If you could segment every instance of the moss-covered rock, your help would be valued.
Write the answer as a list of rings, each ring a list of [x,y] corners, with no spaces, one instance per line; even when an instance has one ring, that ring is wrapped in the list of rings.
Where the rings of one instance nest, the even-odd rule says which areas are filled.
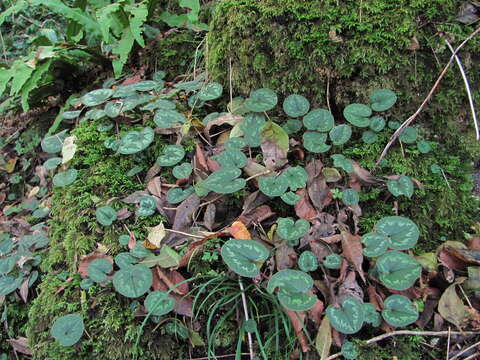
[[[473,27],[454,21],[460,3],[454,0],[387,1],[383,0],[346,1],[244,0],[226,0],[217,3],[208,37],[207,65],[213,79],[228,85],[230,72],[234,95],[247,95],[252,90],[262,87],[269,87],[284,96],[293,93],[300,93],[307,96],[315,106],[330,107],[338,122],[343,122],[342,110],[348,103],[368,103],[370,93],[377,88],[390,88],[398,94],[399,99],[396,105],[387,115],[388,119],[402,122],[418,108],[451,55],[445,44],[444,37],[456,45],[473,31]],[[403,174],[414,177],[425,186],[415,193],[414,201],[399,201],[399,213],[410,217],[420,225],[423,231],[423,248],[431,249],[441,235],[460,240],[463,231],[479,216],[479,205],[471,196],[471,180],[472,164],[478,156],[480,147],[474,139],[464,86],[456,67],[452,66],[431,101],[415,121],[425,139],[439,141],[433,152],[427,156],[418,153],[410,145],[405,148],[405,157],[397,144],[387,156],[385,166],[376,171],[377,175]],[[367,169],[371,169],[389,138],[385,135],[376,144],[370,145],[355,140],[343,153],[359,160]],[[370,201],[364,208],[362,230],[368,230],[378,218],[392,213],[392,201],[377,197],[372,192]],[[462,51],[462,58],[472,84],[479,81],[478,65],[480,45],[479,41],[470,41]],[[451,189],[443,177],[432,174],[429,167],[435,162],[445,169]],[[478,89],[474,88],[475,98],[480,98]],[[358,132],[353,138],[359,139],[362,133]],[[416,40],[420,46],[414,51]]]

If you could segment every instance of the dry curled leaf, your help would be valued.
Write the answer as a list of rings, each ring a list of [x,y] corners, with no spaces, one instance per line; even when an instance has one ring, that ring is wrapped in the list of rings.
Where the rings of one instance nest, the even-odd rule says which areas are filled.
[[[449,286],[444,292],[440,298],[438,305],[438,311],[443,318],[453,324],[460,328],[466,324],[469,318],[469,313],[466,306],[463,303],[461,299],[458,295],[456,291],[456,285],[458,284],[458,280],[457,282]]]
[[[320,356],[320,360],[326,360],[330,354],[330,350],[332,343],[332,337],[331,326],[328,318],[325,315],[318,330],[318,332],[315,341],[315,347],[319,356]]]
[[[237,239],[250,239],[252,238],[250,233],[247,229],[245,225],[240,221],[234,221],[231,226],[226,229],[231,235],[233,237]]]
[[[357,272],[365,283],[366,283],[364,272],[362,268],[363,258],[363,250],[359,235],[353,235],[347,232],[342,232],[342,248],[344,257],[351,263],[353,264]]]

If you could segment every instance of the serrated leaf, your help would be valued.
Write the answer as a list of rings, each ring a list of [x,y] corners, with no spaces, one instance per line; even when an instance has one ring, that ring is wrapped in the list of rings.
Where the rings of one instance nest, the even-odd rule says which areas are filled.
[[[338,331],[345,334],[353,334],[357,332],[362,328],[365,316],[364,313],[363,303],[357,299],[351,296],[347,296],[343,301],[342,306],[339,308],[329,305],[326,310],[326,315],[330,321],[331,325]]]
[[[143,264],[138,264],[118,270],[113,277],[113,283],[115,290],[125,297],[132,298],[136,298],[141,296],[149,290],[153,281],[151,270]]]
[[[409,325],[413,323],[417,320],[419,316],[418,311],[416,308],[408,298],[402,295],[395,294],[388,297],[384,302],[384,308],[382,311],[382,315],[386,322],[391,325],[396,327]]]
[[[259,268],[257,263],[265,261],[269,257],[269,252],[267,248],[255,240],[230,239],[222,246],[221,253],[222,258],[229,268],[240,276],[249,277],[256,277],[259,273]]]

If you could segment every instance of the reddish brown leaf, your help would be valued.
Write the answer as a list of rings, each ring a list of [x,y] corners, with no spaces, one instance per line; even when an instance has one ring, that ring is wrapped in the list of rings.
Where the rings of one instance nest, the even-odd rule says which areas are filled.
[[[121,199],[121,201],[127,204],[131,204],[138,203],[141,197],[148,195],[147,192],[143,191],[135,191],[135,192]]]
[[[353,172],[349,174],[353,178],[358,182],[365,185],[374,184],[380,182],[380,180],[372,176],[370,172],[365,169],[362,168],[359,164],[354,161],[352,161],[353,165]]]
[[[284,243],[278,247],[275,252],[275,258],[277,269],[277,271],[294,268],[297,260],[297,256],[295,251],[292,247],[288,245]]]
[[[203,220],[204,225],[208,230],[212,231],[213,228],[215,223],[216,209],[216,207],[214,203],[209,203],[211,204],[208,204],[205,210],[204,217],[204,222]]]
[[[132,211],[131,213],[127,208],[123,208],[117,211],[117,220],[124,220],[128,218],[132,215]]]
[[[161,169],[161,167],[156,161],[152,166],[147,172],[145,177],[144,182],[148,184],[150,180],[156,176],[160,171]]]
[[[364,293],[362,289],[357,282],[355,272],[352,271],[348,273],[345,279],[340,282],[337,298],[337,303],[342,304],[344,299],[349,296],[354,297],[363,302]]]
[[[16,339],[8,339],[7,342],[18,352],[27,355],[32,355],[32,351],[28,345],[28,339],[24,337],[20,337]]]
[[[178,206],[176,212],[173,224],[172,229],[185,232],[189,232],[193,219],[193,215],[198,208],[200,202],[200,198],[196,194],[192,194]],[[168,245],[177,245],[186,241],[187,239],[185,235],[174,233],[170,233],[164,238],[164,243]]]
[[[207,162],[210,172],[214,172],[220,169],[221,167],[221,165],[216,161],[209,158],[208,157]]]
[[[159,176],[156,176],[149,181],[147,185],[147,189],[150,193],[150,194],[155,196],[160,197],[162,196],[161,179]]]
[[[211,138],[210,131],[213,126],[219,126],[225,124],[227,124],[233,126],[240,122],[243,118],[242,116],[236,115],[229,113],[226,114],[218,117],[211,121],[206,125],[204,129],[204,133],[208,140],[212,139]]]
[[[340,242],[342,240],[342,236],[341,234],[338,234],[330,236],[326,237],[322,237],[318,239],[320,240],[327,243],[331,244]]]
[[[306,315],[305,311],[292,311],[284,307],[284,309],[290,319],[303,353],[309,352],[311,350],[309,344],[305,335],[303,331]]]
[[[113,260],[111,257],[101,253],[96,252],[92,252],[92,253],[86,255],[81,258],[80,263],[78,269],[78,273],[80,273],[81,277],[84,278],[88,277],[88,267],[90,263],[94,260],[101,258],[103,258],[107,260],[113,264]]]
[[[269,140],[262,142],[261,146],[263,157],[263,161],[267,169],[271,170],[275,170],[280,168],[287,163],[287,153],[284,148],[283,150],[276,142]]]
[[[243,222],[246,226],[248,226],[253,223],[254,224],[258,224],[263,221],[269,218],[275,214],[268,205],[262,205],[248,213],[242,214],[239,218],[239,220]]]
[[[24,280],[19,289],[19,292],[20,296],[25,303],[27,302],[29,289],[29,284],[30,276],[26,279]]]
[[[419,319],[414,323],[421,328],[423,328],[429,323],[433,316],[435,307],[437,306],[438,302],[438,300],[431,299],[427,299],[424,306],[424,309],[420,315]]]
[[[383,300],[379,294],[378,294],[375,286],[371,285],[369,285],[367,290],[369,298],[369,302],[374,306],[377,311],[381,311],[383,307]]]
[[[317,325],[320,325],[322,318],[322,314],[324,310],[324,303],[320,300],[317,299],[317,301],[313,307],[309,310],[308,311],[308,317],[314,321]]]
[[[344,257],[351,263],[353,264],[356,270],[364,282],[366,283],[364,272],[362,268],[363,258],[363,252],[362,245],[360,240],[361,236],[357,235],[353,235],[347,232],[342,232],[342,248]]]
[[[300,199],[295,203],[294,207],[296,215],[301,218],[305,219],[308,221],[312,220],[317,214],[317,212],[313,207],[310,202],[309,197],[305,188],[296,191],[296,194],[300,196]]]
[[[194,162],[194,168],[204,172],[208,174],[209,169],[205,155],[200,145],[197,142],[196,147]]]
[[[331,202],[331,194],[326,182],[322,174],[323,165],[320,160],[313,160],[307,164],[305,169],[308,175],[307,184],[307,188],[309,197],[314,207],[319,211],[320,211]]]
[[[443,247],[438,254],[438,258],[442,264],[450,269],[455,270],[463,270],[467,267],[467,263],[464,261],[460,259],[450,252],[444,247]]]
[[[469,239],[468,244],[468,248],[472,250],[480,250],[480,237],[473,237]]]

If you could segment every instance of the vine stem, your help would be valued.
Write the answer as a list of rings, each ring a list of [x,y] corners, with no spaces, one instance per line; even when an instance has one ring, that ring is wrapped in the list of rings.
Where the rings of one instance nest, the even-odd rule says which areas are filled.
[[[247,303],[243,284],[240,277],[239,278],[239,286],[241,291],[241,295],[244,313],[245,317],[245,321],[248,321],[249,319]],[[252,336],[250,332],[247,332],[248,343],[249,347],[250,359],[252,360],[256,357],[255,356],[253,349],[253,345]]]
[[[453,61],[455,60],[455,56],[464,45],[480,32],[480,27],[473,32],[457,47],[434,84],[427,96],[422,103],[415,113],[408,118],[395,132],[391,137],[389,141],[383,150],[381,154],[374,167],[374,169],[377,168],[382,159],[385,157],[389,149],[404,130],[407,127],[411,124],[422,111],[432,97],[434,93],[438,87],[441,81],[444,77]]]
[[[476,335],[480,334],[480,331],[467,332],[453,331],[447,330],[449,331],[420,331],[398,330],[400,331],[395,331],[383,334],[370,339],[364,344],[369,345],[375,343],[390,337],[403,335],[426,336],[434,336],[441,337],[455,335]],[[327,360],[333,360],[343,355],[339,352],[328,357]]]

